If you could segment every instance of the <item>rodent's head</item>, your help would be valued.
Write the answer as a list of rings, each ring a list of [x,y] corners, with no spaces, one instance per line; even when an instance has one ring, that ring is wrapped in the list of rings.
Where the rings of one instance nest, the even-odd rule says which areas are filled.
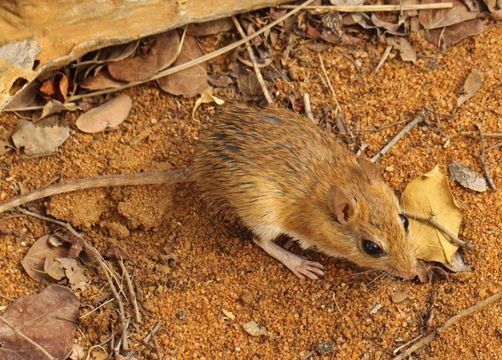
[[[393,275],[407,279],[412,279],[416,274],[416,259],[413,246],[407,235],[408,219],[402,214],[398,201],[394,193],[381,177],[374,165],[367,160],[359,158],[355,173],[356,178],[345,187],[331,186],[327,194],[327,206],[331,220],[332,231],[339,233],[341,228],[344,235],[344,240],[342,246],[334,246],[332,251],[361,266],[383,270]],[[325,250],[329,255],[330,250]]]

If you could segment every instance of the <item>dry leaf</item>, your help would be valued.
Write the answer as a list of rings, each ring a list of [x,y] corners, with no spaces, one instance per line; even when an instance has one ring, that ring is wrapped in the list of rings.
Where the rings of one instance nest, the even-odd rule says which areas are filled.
[[[65,271],[58,260],[54,255],[48,255],[45,259],[44,266],[44,270],[47,275],[56,280],[62,280],[65,276]]]
[[[229,86],[233,84],[233,81],[231,77],[227,75],[217,74],[209,74],[208,77],[209,84],[214,87],[220,88],[224,88]]]
[[[194,24],[190,24],[187,30],[187,34],[195,37],[200,36],[206,36],[215,34],[219,34],[223,32],[231,30],[234,26],[233,21],[229,18],[223,18],[202,23]]]
[[[77,104],[71,102],[65,103],[64,104],[56,100],[51,100],[45,104],[42,110],[42,113],[39,119],[42,119],[53,114],[55,114],[65,110],[72,111],[78,110],[79,108]]]
[[[164,91],[174,95],[181,95],[185,98],[189,98],[194,97],[202,93],[208,87],[208,80],[206,68],[206,64],[204,62],[203,64],[199,64],[177,73],[161,78],[157,80],[159,87]],[[190,61],[203,55],[202,51],[194,38],[190,36],[186,36],[180,53],[174,64],[175,66]]]
[[[86,360],[87,355],[87,351],[81,346],[77,344],[74,344],[71,350],[71,352],[68,358],[68,359],[73,360]]]
[[[26,155],[34,156],[37,155],[46,155],[54,153],[60,145],[62,145],[70,135],[70,131],[69,128],[61,126],[46,126],[34,125],[32,122],[21,119],[17,123],[16,127],[12,136],[12,140],[17,149],[23,148]]]
[[[254,321],[250,321],[242,325],[244,329],[249,335],[254,336],[267,336],[268,334],[265,328],[260,326]]]
[[[463,93],[457,100],[457,107],[461,106],[464,103],[475,95],[480,88],[483,80],[483,75],[478,69],[473,69],[469,74],[466,79],[463,86]]]
[[[195,119],[195,113],[200,106],[200,105],[209,103],[213,103],[213,102],[220,106],[224,104],[226,102],[225,101],[213,95],[212,91],[214,91],[212,87],[208,86],[202,93],[201,95],[196,101],[193,108],[192,113],[192,118]]]
[[[386,39],[388,44],[394,46],[400,53],[401,58],[403,61],[407,61],[415,63],[417,59],[417,55],[416,52],[406,38],[402,37],[389,37]]]
[[[461,23],[475,18],[479,15],[479,11],[472,12],[459,0],[452,0],[453,8],[448,9],[426,10],[419,10],[419,23],[426,29],[437,29]],[[441,0],[434,0],[430,3],[439,3],[444,2]]]
[[[74,290],[82,289],[86,287],[88,282],[87,278],[84,274],[84,270],[75,258],[60,258],[56,260],[60,263],[62,269],[64,269],[65,275],[69,281],[70,287]]]
[[[96,133],[106,129],[115,127],[121,124],[127,117],[132,106],[132,99],[127,95],[118,95],[118,96],[110,100],[96,108],[90,110],[79,117],[76,122],[77,129],[87,133]]]
[[[426,34],[428,41],[437,46],[443,46],[448,47],[457,43],[467,37],[472,36],[479,34],[483,31],[483,24],[480,19],[475,19],[467,21],[461,23],[450,26],[444,29],[436,29],[430,30],[430,32]]]
[[[12,109],[17,108],[22,108],[37,105],[37,101],[38,91],[40,85],[39,81],[35,80],[29,84],[15,95],[9,103],[4,110]]]
[[[106,251],[104,255],[105,258],[109,260],[122,260],[126,261],[130,260],[130,257],[128,253],[123,248],[118,245],[114,244],[112,244]]]
[[[406,187],[401,197],[402,206],[405,211],[411,213],[426,217],[431,217],[454,234],[458,234],[462,217],[462,215],[451,193],[448,183],[447,177],[441,173],[437,165],[433,170],[412,180]],[[439,230],[423,222],[417,221],[410,217],[409,222],[409,234],[410,240],[415,244],[417,257],[422,260],[439,262],[445,264],[450,264],[455,253],[459,247],[450,242],[448,238]]]
[[[451,162],[448,166],[449,175],[452,180],[456,181],[465,188],[479,192],[483,192],[487,190],[487,183],[485,178],[475,173],[460,163],[456,162]]]
[[[31,247],[21,262],[22,266],[31,278],[37,281],[44,282],[52,282],[52,278],[46,274],[44,269],[46,260],[49,257],[53,259],[61,257],[67,256],[68,249],[62,246],[56,247],[51,246],[49,242],[51,235],[45,235],[37,240]]]
[[[245,95],[249,97],[254,97],[260,93],[260,86],[257,78],[255,73],[247,70],[248,69],[244,69],[238,73],[237,80],[237,84],[240,91]]]
[[[134,81],[142,81],[148,79],[160,70],[166,68],[172,64],[176,58],[180,42],[179,36],[177,30],[173,30],[153,37],[154,43],[146,54],[126,59],[108,64],[108,70],[111,76],[115,79],[129,82]]]
[[[63,73],[59,72],[47,80],[43,82],[40,88],[40,92],[45,96],[57,100],[62,103],[65,103],[68,92],[69,83],[67,76]]]
[[[107,71],[100,71],[96,75],[87,78],[78,85],[82,88],[89,90],[100,90],[114,88],[119,88],[123,86],[126,82],[121,81],[113,79]]]
[[[3,316],[10,324],[27,337],[34,341],[49,353],[56,359],[65,359],[72,349],[75,333],[80,300],[68,289],[57,285],[50,285],[42,293],[25,296],[18,299],[8,307]],[[0,357],[4,360],[37,360],[46,358],[41,352],[23,337],[15,333],[10,326],[0,320]]]
[[[231,320],[235,320],[236,316],[231,312],[224,309],[222,309],[223,314],[228,318]]]
[[[101,49],[99,52],[98,58],[99,62],[114,62],[118,61],[123,60],[133,55],[138,47],[139,41],[135,41],[125,44],[117,45]]]

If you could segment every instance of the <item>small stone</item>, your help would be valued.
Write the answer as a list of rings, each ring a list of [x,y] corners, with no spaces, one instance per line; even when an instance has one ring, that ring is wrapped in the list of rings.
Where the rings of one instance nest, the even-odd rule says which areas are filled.
[[[380,304],[375,304],[370,311],[370,314],[374,315],[375,314],[382,308],[382,305]]]
[[[334,342],[331,340],[329,340],[325,342],[320,341],[316,344],[315,349],[319,355],[324,356],[329,354],[333,352],[334,348]]]
[[[185,314],[184,309],[183,311],[182,309],[178,311],[176,315],[178,319],[183,320],[185,319]]]
[[[263,327],[258,325],[255,321],[250,321],[242,325],[244,329],[249,335],[257,337],[258,336],[264,336],[268,335],[267,329]]]

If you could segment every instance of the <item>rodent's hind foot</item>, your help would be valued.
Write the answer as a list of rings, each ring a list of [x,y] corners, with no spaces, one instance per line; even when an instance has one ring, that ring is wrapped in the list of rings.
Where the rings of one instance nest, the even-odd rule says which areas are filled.
[[[324,266],[320,263],[304,259],[303,258],[284,249],[272,241],[255,238],[254,242],[258,245],[270,255],[278,260],[294,273],[298,278],[303,279],[306,277],[316,280],[317,279],[325,274],[323,270]]]

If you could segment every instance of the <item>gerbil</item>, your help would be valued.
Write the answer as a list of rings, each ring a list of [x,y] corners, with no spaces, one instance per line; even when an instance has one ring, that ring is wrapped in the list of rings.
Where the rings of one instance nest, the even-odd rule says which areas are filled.
[[[355,155],[338,143],[332,135],[322,131],[308,119],[289,111],[276,109],[254,110],[230,105],[213,128],[197,146],[193,169],[163,173],[109,176],[79,180],[65,184],[59,184],[0,203],[0,212],[27,202],[56,194],[93,187],[148,184],[194,180],[211,206],[220,211],[235,213],[255,235],[255,243],[286,266],[299,278],[306,276],[314,279],[323,274],[323,266],[319,263],[306,260],[280,247],[273,242],[279,235],[286,234],[297,240],[303,248],[312,247],[331,256],[341,256],[361,266],[383,270],[393,275],[408,279],[416,276],[416,260],[411,242],[407,238],[407,220],[401,213],[399,204],[392,190],[386,185],[373,164]]]

